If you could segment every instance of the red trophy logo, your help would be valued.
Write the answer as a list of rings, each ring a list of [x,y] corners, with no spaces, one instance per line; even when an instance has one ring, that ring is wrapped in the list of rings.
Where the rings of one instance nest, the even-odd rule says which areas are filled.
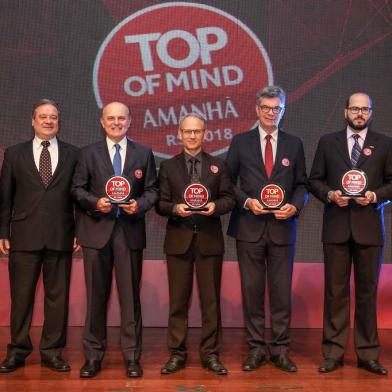
[[[269,209],[278,209],[284,204],[285,198],[285,193],[284,189],[280,186],[276,184],[268,184],[261,189],[260,196],[260,201],[264,208]]]
[[[187,210],[194,211],[202,211],[207,209],[205,207],[209,201],[210,195],[209,190],[203,185],[199,183],[192,183],[186,187],[183,193],[183,197],[184,201],[187,206]]]
[[[366,175],[362,170],[353,169],[344,173],[342,177],[341,184],[343,194],[347,196],[356,197],[363,196],[367,189],[368,185],[368,179]]]
[[[110,179],[106,182],[105,191],[107,196],[112,204],[116,204],[127,203],[131,195],[132,187],[129,181],[123,176],[115,176],[108,178]]]

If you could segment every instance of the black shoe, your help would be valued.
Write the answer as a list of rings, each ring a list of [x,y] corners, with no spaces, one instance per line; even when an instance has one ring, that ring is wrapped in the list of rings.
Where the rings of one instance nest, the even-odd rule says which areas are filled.
[[[255,370],[262,365],[266,363],[266,358],[265,354],[249,354],[242,364],[242,370],[245,371],[251,371]]]
[[[101,361],[97,360],[86,360],[83,366],[80,370],[80,377],[83,378],[90,378],[94,377],[100,372],[101,368]]]
[[[41,365],[50,369],[57,372],[69,372],[71,369],[70,365],[64,361],[61,357],[53,357],[55,358],[47,359],[42,359],[41,361]]]
[[[281,370],[288,372],[296,372],[297,368],[296,364],[292,361],[288,355],[289,354],[279,354],[281,355],[271,356],[270,358],[270,362],[275,366]]]
[[[372,373],[379,375],[386,375],[388,374],[388,370],[381,365],[377,360],[370,360],[366,361],[362,360],[358,360],[358,368],[360,368]]]
[[[11,358],[6,358],[0,365],[0,373],[9,373],[14,371],[18,369],[16,368],[22,367],[25,365],[25,361],[23,360],[19,360],[14,357],[9,357]]]
[[[185,358],[178,355],[172,355],[169,359],[161,369],[161,374],[169,374],[174,373],[185,367],[186,362]]]
[[[143,371],[141,366],[138,360],[127,360],[126,363],[126,371],[127,377],[133,378],[136,377],[140,377],[143,375]]]
[[[212,356],[204,360],[201,361],[202,367],[207,369],[213,372],[218,375],[227,375],[228,371],[220,361],[219,358],[215,357],[216,356]]]
[[[337,360],[332,358],[324,358],[319,368],[319,372],[324,373],[328,373],[336,370],[341,367],[343,367],[343,360],[341,359]]]

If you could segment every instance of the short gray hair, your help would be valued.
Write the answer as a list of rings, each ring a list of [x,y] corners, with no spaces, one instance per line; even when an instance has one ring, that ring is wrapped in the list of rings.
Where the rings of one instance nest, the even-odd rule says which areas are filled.
[[[188,113],[181,118],[179,122],[179,129],[182,129],[182,125],[185,120],[186,119],[192,117],[192,118],[196,118],[203,122],[203,128],[206,129],[207,127],[207,122],[205,118],[201,114],[193,112],[189,113]]]
[[[286,99],[286,94],[284,90],[279,86],[269,86],[265,87],[259,91],[256,97],[256,102],[260,104],[260,100],[265,97],[270,98],[279,98],[283,106],[285,105]]]

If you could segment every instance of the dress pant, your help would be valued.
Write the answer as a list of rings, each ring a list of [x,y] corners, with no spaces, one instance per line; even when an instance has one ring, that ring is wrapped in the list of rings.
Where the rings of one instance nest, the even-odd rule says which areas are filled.
[[[292,269],[294,254],[294,245],[281,246],[274,243],[268,235],[268,225],[261,238],[256,242],[237,241],[237,252],[239,263],[241,279],[242,295],[245,327],[248,335],[249,354],[266,354],[267,348],[267,343],[264,336],[265,332],[265,289],[267,280],[269,293],[272,341],[270,342],[269,349],[271,355],[286,354],[290,340],[291,298]]]
[[[7,348],[7,357],[13,357],[23,361],[31,352],[33,348],[29,333],[31,324],[37,283],[42,269],[44,290],[44,321],[40,345],[41,359],[50,359],[60,355],[62,349],[66,343],[70,276],[72,261],[72,252],[54,251],[46,248],[38,251],[11,251],[9,259],[9,271],[11,298],[11,341]]]
[[[325,284],[324,307],[323,336],[322,349],[324,358],[343,359],[350,328],[350,277],[352,264],[354,268],[355,294],[354,340],[357,357],[361,360],[377,360],[379,356],[379,344],[377,326],[377,316],[376,309],[378,280],[382,253],[382,246],[366,246],[356,243],[352,238],[349,242],[338,244],[324,244],[324,260]]]
[[[186,338],[188,323],[188,314],[189,302],[192,291],[193,277],[194,266],[195,266],[202,316],[202,323],[200,349],[200,357],[202,361],[212,356],[218,356],[221,340],[221,322],[220,299],[221,278],[222,266],[222,255],[217,255],[207,256],[202,254],[196,242],[196,233],[194,237],[190,247],[185,254],[177,255],[167,255],[168,278],[169,284],[169,298],[168,347],[171,353],[185,358],[186,352]]]
[[[140,295],[140,286],[143,251],[130,249],[125,238],[121,220],[118,220],[115,225],[109,242],[101,249],[83,248],[85,278],[87,297],[87,309],[83,340],[84,353],[87,360],[102,360],[105,352],[107,339],[106,331],[107,311],[107,303],[111,292],[112,272],[114,265],[121,314],[120,339],[124,360],[136,360],[140,359],[142,340],[142,325]]]

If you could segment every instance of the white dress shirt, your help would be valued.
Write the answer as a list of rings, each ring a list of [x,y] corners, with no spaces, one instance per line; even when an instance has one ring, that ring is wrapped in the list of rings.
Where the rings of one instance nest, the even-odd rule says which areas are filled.
[[[261,148],[261,149],[263,161],[265,164],[265,153],[266,139],[265,137],[269,134],[262,128],[260,124],[258,128],[259,129]],[[275,164],[276,153],[277,149],[278,135],[278,129],[274,130],[271,134],[270,132],[271,137],[270,141],[272,146],[273,157],[273,161]]]
[[[367,134],[368,128],[366,128],[358,132],[354,132],[348,125],[347,127],[347,140],[348,150],[350,158],[351,158],[351,153],[355,142],[353,137],[352,136],[356,134],[358,134],[359,135],[358,142],[362,150],[364,143]]]
[[[48,150],[51,158],[51,162],[52,176],[58,165],[58,160],[59,156],[58,151],[58,142],[56,137],[53,138],[47,141],[51,142],[48,148]],[[41,154],[43,147],[41,143],[42,143],[43,139],[41,139],[37,136],[35,136],[33,140],[33,149],[34,161],[38,171],[39,171],[39,163]]]
[[[113,145],[118,144],[120,145],[120,150],[119,150],[121,158],[121,172],[123,172],[124,165],[125,161],[127,146],[127,138],[125,135],[122,140],[117,143],[113,142],[110,138],[106,137],[106,140],[109,153],[112,164],[113,164],[114,154],[115,156],[116,149]]]

